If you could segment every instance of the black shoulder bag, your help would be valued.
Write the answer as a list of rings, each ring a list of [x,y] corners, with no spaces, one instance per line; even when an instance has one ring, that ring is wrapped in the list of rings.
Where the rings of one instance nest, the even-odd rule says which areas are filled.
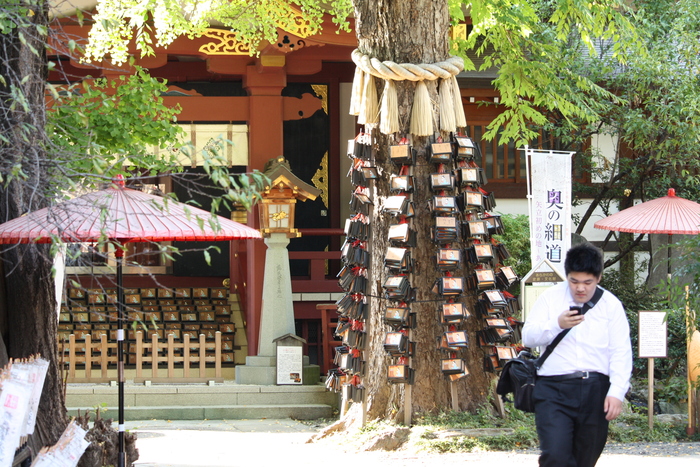
[[[534,358],[529,351],[523,351],[516,357],[505,363],[497,384],[496,391],[501,397],[504,402],[508,401],[507,395],[512,393],[515,408],[530,413],[534,412],[533,392],[537,377],[537,371],[559,343],[572,328],[562,330],[547,347],[544,353],[538,358]],[[603,294],[603,288],[597,287],[592,299],[582,307],[580,314],[584,314],[597,303]]]

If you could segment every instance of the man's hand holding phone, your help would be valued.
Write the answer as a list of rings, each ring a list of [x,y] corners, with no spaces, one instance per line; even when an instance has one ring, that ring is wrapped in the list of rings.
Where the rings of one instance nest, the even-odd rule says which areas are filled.
[[[581,313],[582,307],[580,306],[570,306],[569,310],[564,311],[558,318],[558,323],[561,329],[568,329],[573,327],[581,323],[584,319],[584,317]]]

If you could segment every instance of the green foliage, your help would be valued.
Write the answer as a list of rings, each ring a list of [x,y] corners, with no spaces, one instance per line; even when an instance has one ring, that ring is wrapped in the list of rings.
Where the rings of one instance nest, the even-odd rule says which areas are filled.
[[[585,67],[574,63],[581,55],[594,56],[598,53],[597,42],[609,40],[612,57],[621,61],[630,53],[639,56],[645,55],[635,29],[630,22],[628,9],[622,0],[604,0],[596,2],[573,0],[558,2],[531,0],[448,0],[453,25],[464,20],[466,10],[470,13],[472,29],[466,39],[456,39],[453,46],[465,60],[465,68],[472,71],[476,66],[467,58],[466,49],[474,50],[484,59],[480,69],[498,68],[498,75],[494,83],[506,108],[489,127],[485,137],[491,139],[499,135],[502,143],[512,141],[525,145],[537,135],[536,126],[546,125],[549,119],[548,111],[557,111],[563,124],[573,131],[581,123],[590,124],[599,120],[607,102],[617,103],[620,99],[596,82],[596,77],[582,71]],[[290,2],[275,0],[240,0],[213,3],[188,1],[183,3],[154,0],[100,0],[85,55],[85,60],[99,60],[108,55],[116,64],[128,60],[128,42],[134,38],[137,49],[143,54],[152,54],[154,46],[166,46],[179,36],[200,36],[213,20],[234,33],[242,45],[255,54],[263,41],[275,42],[278,27],[305,37],[321,30],[323,13],[328,13],[336,25],[347,31],[352,7],[351,0],[297,0]]]
[[[441,411],[437,413],[426,413],[416,418],[416,425],[427,426],[432,426],[444,428],[479,428],[483,427],[506,428],[514,428],[526,424],[534,424],[534,415],[514,409],[511,404],[508,418],[502,418],[497,416],[489,406],[482,406],[477,409],[475,413],[452,411]]]
[[[218,212],[222,207],[232,211],[234,204],[249,209],[260,197],[259,193],[269,181],[262,173],[240,174],[230,173],[225,148],[233,142],[220,137],[199,154],[194,154],[190,143],[183,142],[184,131],[174,123],[180,107],[170,108],[165,105],[162,95],[167,89],[166,83],[152,77],[142,68],[135,66],[135,74],[112,81],[102,78],[85,80],[62,89],[53,88],[53,99],[47,113],[47,130],[50,134],[54,159],[61,160],[64,182],[56,185],[91,184],[111,179],[116,174],[152,176],[167,173],[175,176],[194,157],[201,161],[211,184],[219,188],[212,204],[212,212]],[[125,166],[130,172],[125,174]]]
[[[700,316],[697,312],[700,308],[700,262],[698,252],[700,248],[700,236],[689,236],[673,245],[674,253],[678,254],[677,267],[670,278],[659,286],[659,292],[665,299],[665,306],[671,313],[685,318],[687,309],[692,310],[695,315],[694,327],[700,330]]]
[[[538,128],[546,125],[550,118],[547,112],[556,111],[560,119],[559,124],[573,131],[582,123],[591,124],[598,121],[605,108],[604,102],[619,102],[617,96],[602,86],[577,62],[599,53],[598,42],[612,41],[611,54],[615,60],[623,61],[630,51],[643,56],[644,51],[638,47],[637,33],[626,15],[626,8],[620,0],[610,0],[590,3],[579,0],[560,2],[545,2],[521,0],[493,0],[465,1],[464,5],[469,7],[473,27],[465,41],[456,41],[457,47],[463,50],[473,50],[484,59],[481,70],[497,67],[497,77],[493,82],[506,109],[490,124],[484,138],[491,139],[499,135],[501,145],[511,140],[520,145],[527,144],[537,136]],[[452,8],[452,12],[460,19],[462,15]]]
[[[424,414],[416,418],[413,430],[420,435],[416,443],[424,450],[443,453],[448,452],[499,451],[536,448],[539,444],[535,425],[534,415],[525,413],[513,408],[512,404],[506,403],[506,409],[509,415],[505,418],[497,417],[490,406],[483,406],[474,413],[449,411],[445,411],[432,414]],[[610,424],[608,442],[674,442],[686,438],[683,428],[667,423],[656,421],[653,430],[649,430],[647,416],[631,413],[624,413],[616,420]],[[474,432],[460,436],[454,436],[447,438],[438,436],[438,432],[458,430],[467,429],[482,430],[481,434]],[[370,438],[375,433],[385,427],[386,422],[367,424],[363,431],[363,437]],[[502,430],[503,434],[494,433],[493,429]]]
[[[504,234],[493,236],[504,244],[511,255],[511,257],[506,260],[504,265],[513,267],[518,277],[522,278],[529,272],[531,267],[530,246],[530,232],[529,217],[525,215],[521,215],[505,214],[499,213],[504,227]],[[516,287],[517,290],[510,290],[515,295],[519,295],[519,287]]]
[[[668,344],[667,348],[668,358],[655,360],[655,376],[662,385],[666,383],[673,385],[670,378],[685,376],[685,357],[686,353],[685,322],[683,314],[669,309],[668,294],[662,290],[649,290],[644,283],[633,287],[628,287],[618,271],[606,270],[600,284],[619,298],[625,308],[630,326],[631,341],[633,350],[638,348],[638,311],[668,311],[667,320]],[[634,358],[634,377],[646,376],[648,359]],[[669,388],[667,392],[670,396],[666,400],[674,402],[678,400],[673,394],[676,390]]]
[[[502,418],[495,415],[490,407],[482,406],[474,413],[465,412],[445,411],[434,414],[425,414],[416,420],[416,424],[422,431],[420,444],[427,450],[437,452],[467,452],[489,450],[510,450],[534,447],[538,445],[536,429],[534,423],[534,415],[525,413],[511,408],[508,418]],[[436,439],[434,433],[441,430],[458,429],[483,429],[490,428],[503,429],[502,434],[485,434],[481,436],[460,436],[443,439]]]
[[[179,108],[169,108],[164,105],[161,94],[167,90],[166,84],[152,77],[143,69],[136,67],[136,73],[127,77],[121,76],[112,82],[104,78],[84,80],[54,94],[47,116],[47,130],[55,146],[54,153],[66,155],[67,161],[76,172],[110,176],[123,171],[123,167],[128,165],[154,174],[174,170],[179,166],[176,156],[164,150],[161,155],[155,155],[153,149],[158,147],[163,148],[176,142],[182,131],[174,122]],[[74,157],[78,153],[89,157]]]
[[[535,426],[517,426],[511,431],[498,435],[474,437],[468,436],[461,436],[440,440],[431,440],[424,443],[427,450],[440,453],[457,452],[498,451],[509,451],[520,449],[534,448],[539,446]]]
[[[275,0],[233,0],[221,2],[168,2],[160,0],[99,0],[97,12],[93,17],[95,22],[90,31],[90,42],[86,49],[85,60],[98,61],[108,55],[117,64],[125,62],[128,56],[128,44],[133,39],[138,50],[144,55],[152,55],[154,46],[167,46],[180,36],[199,37],[213,21],[234,33],[239,41],[252,55],[256,54],[258,45],[263,41],[276,42],[278,27],[288,31],[297,31],[299,36],[304,37],[317,33],[320,29],[324,13],[329,13],[338,27],[345,30],[349,28],[348,19],[352,12],[351,0],[331,0],[322,2],[317,0],[297,0],[290,2]]]
[[[633,442],[674,442],[685,438],[685,433],[682,427],[675,426],[670,423],[655,421],[652,430],[649,430],[647,415],[631,413],[625,413],[609,425],[608,442],[628,443]]]
[[[687,377],[684,370],[686,365],[679,365],[684,371],[678,371],[676,375],[671,376],[659,375],[657,369],[661,360],[668,360],[666,359],[655,359],[654,399],[658,402],[667,402],[677,406],[681,406],[685,404],[687,400],[688,390]],[[646,394],[648,391],[648,378],[640,376],[648,374],[646,369],[633,379],[633,385],[632,390],[640,394]],[[639,413],[643,415],[649,413],[646,406]],[[685,361],[685,352],[680,358]],[[647,359],[637,359],[643,360],[647,363]]]
[[[18,5],[13,8],[9,8],[5,7],[0,9],[0,34],[8,34],[19,28],[27,26],[26,18],[29,10],[24,5]]]

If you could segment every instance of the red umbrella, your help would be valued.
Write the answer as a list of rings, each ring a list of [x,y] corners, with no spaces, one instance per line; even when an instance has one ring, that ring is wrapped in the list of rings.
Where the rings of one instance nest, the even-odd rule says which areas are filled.
[[[622,232],[668,234],[700,234],[700,204],[683,198],[677,197],[674,188],[669,188],[667,196],[652,200],[630,207],[594,223],[595,228]]]
[[[0,225],[0,244],[68,242],[96,242],[108,240],[115,243],[175,241],[217,241],[260,238],[261,234],[256,230],[220,216],[212,216],[209,212],[169,199],[116,185],[106,189],[81,196],[56,205],[38,210]]]
[[[219,241],[261,238],[259,231],[220,216],[212,216],[209,212],[169,199],[126,188],[123,180],[117,180],[111,187],[84,195],[25,215],[0,225],[0,244],[68,242],[110,242],[116,244],[115,253],[117,260],[117,308],[119,320],[118,342],[119,430],[119,467],[125,466],[124,424],[124,338],[125,320],[122,278],[123,247],[125,243],[137,242],[184,241]]]

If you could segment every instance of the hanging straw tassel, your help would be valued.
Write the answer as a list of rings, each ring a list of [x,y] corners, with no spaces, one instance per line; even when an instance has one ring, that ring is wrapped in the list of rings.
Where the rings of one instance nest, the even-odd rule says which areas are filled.
[[[448,79],[444,79],[440,81],[439,90],[439,105],[440,127],[441,130],[447,132],[455,132],[456,128],[454,104],[454,100],[452,94],[452,82]]]
[[[464,109],[461,98],[461,95],[458,82],[456,76],[453,75],[451,79],[452,83],[452,95],[454,102],[453,107],[455,114],[455,126],[458,128],[463,128],[467,126],[466,115],[465,117]]]
[[[429,136],[433,134],[433,125],[432,110],[429,92],[424,81],[419,81],[416,86],[413,105],[411,114],[410,133],[416,136]]]
[[[376,86],[374,76],[367,74],[364,78],[364,87],[362,96],[362,100],[360,112],[358,119],[358,124],[376,124],[379,110]]]
[[[360,114],[363,90],[364,86],[364,74],[362,70],[358,67],[356,67],[353,82],[351,96],[349,115],[357,116]]]
[[[379,129],[384,134],[391,134],[399,131],[398,100],[395,83],[391,80],[386,80],[381,102],[380,119],[380,124]]]

